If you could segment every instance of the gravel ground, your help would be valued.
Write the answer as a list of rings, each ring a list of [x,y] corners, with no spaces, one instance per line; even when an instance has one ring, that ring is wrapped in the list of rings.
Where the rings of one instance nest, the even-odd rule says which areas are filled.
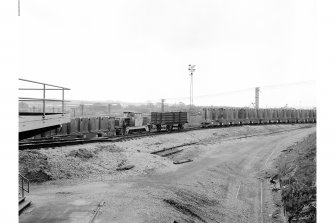
[[[192,158],[196,155],[200,145],[204,145],[208,146],[221,140],[225,140],[232,137],[243,136],[253,134],[268,133],[278,131],[285,129],[293,129],[303,125],[268,125],[266,126],[249,126],[209,129],[179,133],[159,135],[151,137],[139,138],[139,139],[113,143],[98,143],[63,147],[49,148],[38,150],[25,150],[19,152],[19,166],[20,172],[34,182],[42,182],[51,180],[56,181],[81,181],[86,180],[90,181],[108,179],[118,179],[130,175],[145,174],[153,172],[163,173],[167,171],[177,170],[177,167],[171,161],[181,159],[174,159],[177,155],[166,158],[150,154],[152,152],[175,146],[197,142],[199,145],[186,146],[182,148],[186,151],[192,147],[192,151],[184,153],[184,157]],[[124,172],[115,169],[123,165],[135,165],[134,169]]]
[[[187,143],[198,142],[202,142],[206,144],[210,144],[212,142],[216,143],[218,139],[219,140],[224,140],[231,137],[235,137],[253,134],[269,133],[286,129],[292,129],[311,125],[265,125],[261,126],[245,126],[222,128],[206,129],[194,131],[180,133],[170,134],[161,135],[148,138],[141,138],[133,141],[119,142],[115,143],[116,146],[127,149],[132,150],[134,149],[139,150],[142,152],[151,152]]]
[[[272,161],[281,151],[315,131],[315,125],[297,130],[295,128],[308,125],[269,125],[267,126],[250,126],[210,129],[166,135],[158,135],[153,137],[115,143],[101,143],[42,150],[40,152],[46,166],[51,165],[50,175],[54,180],[32,186],[32,192],[29,197],[33,202],[33,207],[20,217],[20,222],[59,222],[60,220],[68,222],[87,222],[93,211],[101,201],[105,203],[96,222],[237,222],[272,222],[271,218],[273,203],[269,192],[270,188],[263,177],[263,172],[271,167]],[[191,142],[198,142],[198,144],[182,147],[184,151],[168,158],[164,158],[150,154],[150,152]],[[252,134],[269,133],[283,130],[292,130],[287,132],[237,139],[233,138]],[[180,165],[173,165],[172,161],[191,157],[194,161]],[[130,164],[136,166],[132,169],[125,171],[116,171],[117,166]],[[69,179],[56,176],[63,176],[62,170],[73,174]],[[22,158],[24,153],[19,153]],[[21,163],[20,168],[25,165]]]
[[[48,183],[59,183],[63,181],[91,181],[113,179],[118,179],[130,175],[144,174],[154,171],[158,173],[163,173],[166,171],[174,169],[175,167],[168,158],[164,158],[156,155],[152,155],[148,153],[142,153],[136,150],[128,150],[114,145],[98,144],[86,144],[88,145],[72,146],[64,148],[46,149],[35,151],[26,150],[20,152],[20,172],[27,176],[34,176],[30,179],[36,182],[48,180],[53,180]],[[131,164],[135,165],[135,167],[125,172],[116,170],[116,168]],[[28,157],[31,159],[29,163],[22,163],[27,159],[22,159]],[[37,166],[40,168],[30,168],[33,166]],[[32,156],[32,154],[40,154],[37,156]],[[40,166],[43,160],[44,166]]]

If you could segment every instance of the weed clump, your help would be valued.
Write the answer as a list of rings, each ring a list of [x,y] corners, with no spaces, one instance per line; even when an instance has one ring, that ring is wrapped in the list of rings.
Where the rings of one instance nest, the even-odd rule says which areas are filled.
[[[277,162],[277,168],[282,190],[282,200],[289,222],[316,222],[316,135],[312,134],[302,142],[295,145],[284,151],[284,152],[279,158]]]

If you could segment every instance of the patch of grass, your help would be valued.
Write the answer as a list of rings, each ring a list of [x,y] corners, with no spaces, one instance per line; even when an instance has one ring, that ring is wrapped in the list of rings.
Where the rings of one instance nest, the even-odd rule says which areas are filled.
[[[316,222],[316,133],[308,136],[305,140],[294,145],[283,151],[283,152],[277,161],[277,171],[282,188],[282,199],[288,218],[289,222]]]

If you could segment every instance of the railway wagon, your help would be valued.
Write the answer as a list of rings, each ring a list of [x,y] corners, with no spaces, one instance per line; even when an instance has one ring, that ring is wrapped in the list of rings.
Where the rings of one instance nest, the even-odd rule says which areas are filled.
[[[209,127],[215,126],[219,125],[219,119],[223,116],[223,112],[222,109],[208,108],[203,108],[202,116],[203,122],[201,122],[201,124],[204,128],[204,126]]]
[[[150,124],[151,128],[156,128],[158,132],[165,128],[168,132],[173,130],[174,126],[175,127],[179,130],[184,128],[184,124],[188,123],[187,116],[187,112],[151,112],[151,122]]]
[[[212,127],[226,125],[256,124],[284,123],[305,123],[309,122],[316,123],[316,110],[314,109],[307,110],[287,109],[267,109],[233,108],[203,108],[203,122],[201,123],[201,127]]]

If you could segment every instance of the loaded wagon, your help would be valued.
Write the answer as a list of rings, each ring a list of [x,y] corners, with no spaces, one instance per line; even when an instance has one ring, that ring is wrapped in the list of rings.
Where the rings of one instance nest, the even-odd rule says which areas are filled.
[[[222,119],[223,115],[223,110],[222,108],[217,110],[218,109],[212,108],[203,108],[202,119],[201,126],[202,128],[209,127],[221,126],[222,125],[220,121],[219,123],[219,119]]]
[[[150,124],[151,128],[156,128],[158,132],[159,131],[163,130],[161,129],[166,129],[166,131],[172,131],[174,127],[180,130],[184,128],[184,123],[188,123],[187,118],[187,112],[151,112],[151,122]]]
[[[201,123],[201,127],[212,127],[230,125],[255,124],[285,123],[316,123],[316,110],[314,109],[305,110],[287,109],[266,109],[232,108],[203,108],[203,115],[202,117],[204,121]]]

